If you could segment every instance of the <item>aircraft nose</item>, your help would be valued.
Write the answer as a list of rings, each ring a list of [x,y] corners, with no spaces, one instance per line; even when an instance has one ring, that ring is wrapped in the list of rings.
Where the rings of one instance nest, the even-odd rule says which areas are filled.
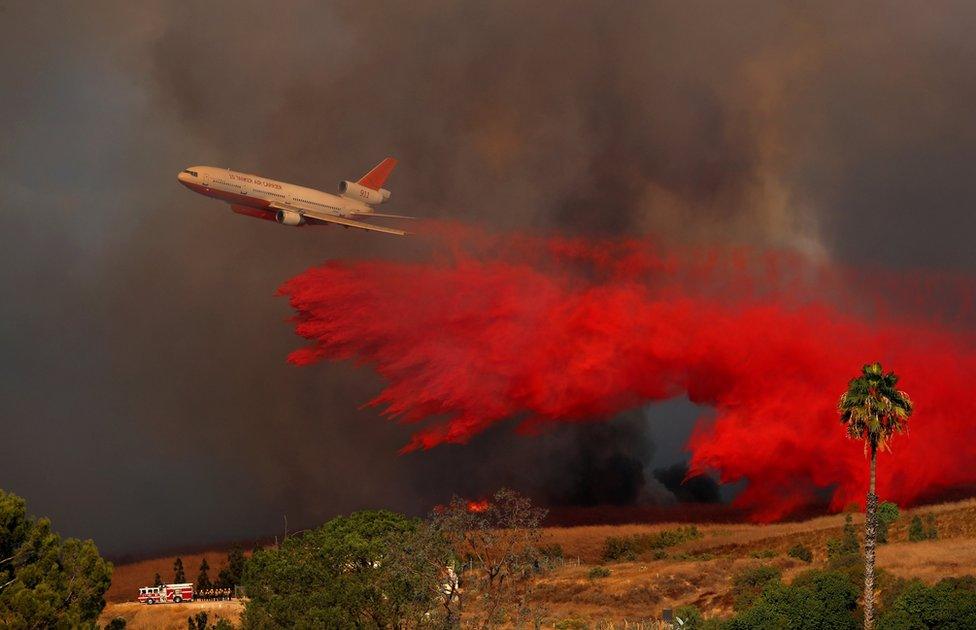
[[[187,187],[191,187],[191,184],[198,183],[199,171],[192,168],[183,169],[177,176],[178,181]]]

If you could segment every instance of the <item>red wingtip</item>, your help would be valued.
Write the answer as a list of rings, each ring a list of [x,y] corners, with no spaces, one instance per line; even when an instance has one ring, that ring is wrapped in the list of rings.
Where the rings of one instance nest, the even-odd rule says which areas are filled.
[[[359,184],[375,190],[381,189],[386,180],[398,162],[395,158],[387,157],[374,167],[366,174],[358,180]]]

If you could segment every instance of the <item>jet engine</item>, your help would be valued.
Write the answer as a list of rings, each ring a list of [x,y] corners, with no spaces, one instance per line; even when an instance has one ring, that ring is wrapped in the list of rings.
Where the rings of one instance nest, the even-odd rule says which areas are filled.
[[[391,192],[385,189],[375,190],[350,181],[343,180],[339,184],[339,192],[342,196],[353,199],[372,205],[383,203],[391,198]]]
[[[291,226],[299,226],[305,223],[304,217],[300,213],[283,210],[278,210],[275,216],[275,219],[279,224]]]

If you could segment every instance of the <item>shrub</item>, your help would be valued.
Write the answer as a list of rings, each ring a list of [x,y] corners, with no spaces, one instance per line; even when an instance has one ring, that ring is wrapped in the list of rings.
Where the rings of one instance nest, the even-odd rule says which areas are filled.
[[[928,539],[920,516],[915,514],[910,523],[908,535],[909,541],[913,542],[917,542]]]
[[[832,560],[849,555],[856,555],[860,553],[860,548],[856,529],[853,524],[851,514],[845,515],[845,522],[842,534],[840,538],[829,539],[827,543],[827,551],[828,559]]]
[[[560,560],[564,558],[564,552],[560,544],[554,542],[553,544],[545,545],[539,547],[539,552],[542,557],[551,560]]]
[[[752,557],[758,559],[766,559],[775,557],[778,553],[771,549],[764,549],[755,551],[751,555]]]
[[[583,619],[576,617],[570,617],[555,623],[553,627],[557,630],[589,630],[589,624]]]
[[[704,537],[695,525],[664,530],[651,534],[639,534],[627,537],[608,537],[605,542],[603,554],[603,559],[608,561],[623,560],[634,560],[639,555],[648,551],[659,550],[674,546],[684,542]]]
[[[932,540],[937,539],[938,535],[936,525],[936,518],[934,513],[929,513],[926,518],[926,524],[925,535],[927,539]]]
[[[764,588],[770,583],[779,582],[781,574],[779,568],[763,565],[742,571],[733,577],[732,586],[732,592],[735,610],[739,611],[744,610],[752,605]]]
[[[602,557],[606,561],[635,560],[637,555],[637,549],[636,542],[633,537],[622,537],[610,536],[605,541]]]
[[[674,611],[675,623],[679,618],[682,623],[674,627],[691,630],[698,630],[704,623],[704,618],[701,612],[693,605],[686,605],[676,608]]]
[[[591,579],[597,579],[609,577],[611,575],[611,571],[607,568],[602,566],[597,566],[590,569],[588,576]]]
[[[877,515],[877,541],[882,544],[888,542],[888,532],[890,524],[894,523],[899,518],[900,514],[897,504],[890,502],[883,502],[878,506]]]
[[[125,618],[121,617],[116,617],[111,620],[104,626],[104,630],[124,630],[126,627],[126,622]]]
[[[799,543],[798,543],[788,550],[788,556],[795,558],[807,563],[812,562],[813,557],[812,552],[809,548]]]

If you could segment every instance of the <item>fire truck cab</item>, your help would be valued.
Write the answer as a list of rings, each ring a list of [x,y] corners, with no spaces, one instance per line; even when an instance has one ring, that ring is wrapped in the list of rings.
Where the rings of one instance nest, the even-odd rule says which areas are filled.
[[[150,605],[158,603],[177,603],[193,601],[194,596],[193,583],[182,583],[180,584],[166,584],[158,586],[143,587],[139,589],[138,601]]]

